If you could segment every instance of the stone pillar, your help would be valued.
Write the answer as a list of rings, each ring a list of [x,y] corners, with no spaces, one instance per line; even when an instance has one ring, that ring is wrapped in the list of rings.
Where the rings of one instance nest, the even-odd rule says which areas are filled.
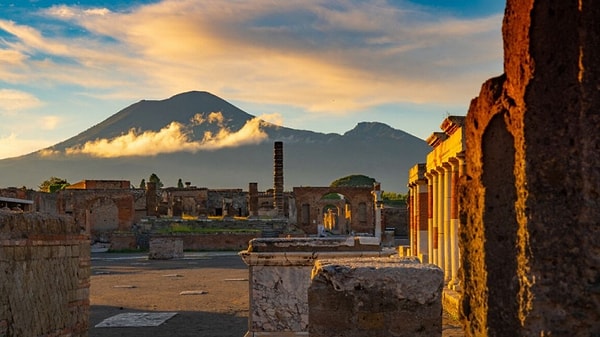
[[[24,213],[0,210],[0,336],[63,336],[88,337],[90,305],[89,297],[90,277],[90,240],[87,234],[82,233],[80,226],[69,216],[58,216],[42,213]]]
[[[438,177],[437,184],[436,205],[435,206],[437,210],[437,224],[438,228],[437,232],[438,236],[437,243],[437,264],[440,268],[444,269],[445,241],[444,226],[445,220],[444,216],[445,194],[445,173],[443,168],[439,167],[437,170]]]
[[[434,257],[433,250],[433,175],[429,174],[426,174],[427,182],[427,227],[428,225],[427,236],[428,243],[427,250],[427,257],[428,255],[427,261],[422,262],[433,263],[433,255]]]
[[[239,253],[249,269],[249,298],[248,331],[245,337],[294,336],[306,336],[308,332],[308,291],[311,273],[315,260],[323,258],[332,259],[354,257],[381,257],[380,243],[375,237],[339,237],[337,238],[263,238],[251,240],[248,249]]]
[[[461,309],[466,336],[600,336],[600,273],[598,256],[600,251],[600,150],[600,10],[599,2],[590,0],[567,1],[508,0],[503,25],[505,75],[485,81],[478,97],[471,102],[465,125],[466,141],[466,172],[461,193],[461,218],[465,221],[460,230],[463,289]]]
[[[442,336],[441,299],[443,284],[443,272],[436,266],[429,264],[422,264],[413,259],[387,258],[349,258],[332,260],[317,260],[312,271],[312,278],[308,293],[309,319],[309,336],[314,337],[342,336],[347,337],[376,336],[381,337],[391,336],[398,337],[434,336],[438,337]]]
[[[459,225],[458,214],[458,193],[459,171],[463,161],[462,159],[453,158],[451,161],[452,166],[451,191],[451,195],[450,230],[450,239],[451,273],[450,288],[454,290],[460,290],[458,286],[459,283],[458,278],[459,258],[458,237],[458,229]]]
[[[416,254],[416,234],[415,230],[416,214],[414,207],[415,202],[414,199],[414,188],[413,184],[408,184],[407,205],[407,217],[409,225],[409,246],[412,254]]]
[[[448,283],[451,279],[451,238],[452,234],[450,229],[451,221],[451,197],[453,192],[451,188],[452,176],[452,166],[448,163],[443,163],[444,176],[444,180],[443,184],[444,190],[443,203],[444,215],[443,219],[444,235],[443,255],[444,259],[443,263],[444,277],[445,282]]]
[[[438,224],[440,213],[438,208],[439,204],[438,198],[439,196],[439,175],[437,171],[432,171],[433,182],[432,187],[432,192],[433,192],[431,204],[433,212],[433,221],[432,240],[433,240],[432,245],[433,246],[431,259],[431,263],[435,264],[439,266],[439,252],[438,254],[439,246],[439,237],[438,230],[439,232]]]
[[[155,182],[152,182],[148,181],[150,182],[146,182],[146,212],[148,216],[158,216],[158,204],[157,187]]]
[[[415,196],[417,212],[418,216],[416,225],[417,235],[417,248],[418,252],[423,254],[427,254],[428,246],[428,230],[427,207],[428,196],[427,189],[427,184],[425,180],[419,180],[415,189],[419,193]],[[428,261],[423,261],[426,263]]]
[[[250,182],[252,183],[249,183],[249,216],[252,217],[257,217],[258,215],[258,183],[254,182]]]

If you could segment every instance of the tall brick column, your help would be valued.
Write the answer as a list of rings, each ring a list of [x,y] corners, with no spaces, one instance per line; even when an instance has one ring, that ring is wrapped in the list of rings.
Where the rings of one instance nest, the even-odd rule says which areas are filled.
[[[283,164],[283,142],[279,141],[274,143],[274,206],[279,216],[284,216],[284,208],[283,191],[284,187]]]
[[[600,272],[598,255],[600,248],[600,5],[592,0],[564,1],[508,0],[503,27],[505,59],[505,74],[484,83],[479,96],[472,101],[466,121],[466,174],[461,195],[461,215],[466,225],[460,228],[462,273],[464,288],[461,310],[467,336],[600,336]]]

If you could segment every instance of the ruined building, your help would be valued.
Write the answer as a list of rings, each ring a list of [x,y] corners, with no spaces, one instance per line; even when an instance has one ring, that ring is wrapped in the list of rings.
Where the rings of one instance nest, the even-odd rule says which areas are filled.
[[[435,132],[426,140],[433,150],[427,155],[426,163],[414,165],[409,172],[409,196],[408,200],[410,231],[410,255],[420,256],[421,261],[435,264],[444,270],[445,283],[452,289],[459,289],[458,271],[459,267],[458,234],[459,223],[458,210],[458,180],[464,170],[464,159],[465,143],[463,126],[465,117],[455,116],[448,116],[441,125],[442,132]]]
[[[457,272],[461,291],[460,314],[467,336],[600,336],[600,272],[598,268],[600,203],[600,91],[600,7],[589,0],[562,1],[508,0],[503,25],[504,49],[504,74],[485,82],[478,97],[473,99],[463,125],[453,133],[447,119],[442,126],[443,132],[430,137],[433,150],[426,163],[417,165],[410,172],[411,253],[444,268],[447,285],[452,285]],[[460,250],[459,264],[454,264],[456,236]],[[461,149],[452,139],[460,129]]]

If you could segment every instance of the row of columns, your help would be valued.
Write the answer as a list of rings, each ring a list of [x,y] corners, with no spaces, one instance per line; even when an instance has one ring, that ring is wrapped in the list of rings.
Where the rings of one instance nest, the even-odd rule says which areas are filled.
[[[464,170],[464,161],[462,157],[454,157],[435,167],[422,167],[424,172],[416,179],[409,182],[409,201],[410,237],[410,247],[411,255],[419,256],[423,262],[433,263],[443,269],[445,282],[449,288],[458,289],[458,278],[459,260],[458,237],[459,220],[458,215],[458,181]]]

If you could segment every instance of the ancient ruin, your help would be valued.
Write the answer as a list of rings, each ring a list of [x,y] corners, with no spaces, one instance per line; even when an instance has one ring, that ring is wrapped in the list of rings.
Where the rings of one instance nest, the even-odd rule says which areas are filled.
[[[600,113],[600,91],[598,85],[600,77],[600,7],[591,0],[546,2],[508,0],[503,26],[505,74],[487,81],[482,87],[480,95],[472,101],[466,120],[466,172],[461,198],[461,237],[463,293],[461,312],[467,336],[590,336],[600,334],[600,286],[598,224],[600,217]]]
[[[371,336],[375,337],[394,336],[416,337],[420,336],[440,337],[442,333],[441,303],[443,283],[443,271],[433,264],[422,264],[416,259],[392,257],[378,258],[362,258],[321,259],[316,262],[312,272],[312,279],[308,291],[309,321],[309,336],[314,337],[343,336],[348,337],[362,337]]]
[[[88,336],[90,258],[90,243],[88,237],[76,223],[69,217],[17,212],[0,210],[0,295],[0,336]]]

